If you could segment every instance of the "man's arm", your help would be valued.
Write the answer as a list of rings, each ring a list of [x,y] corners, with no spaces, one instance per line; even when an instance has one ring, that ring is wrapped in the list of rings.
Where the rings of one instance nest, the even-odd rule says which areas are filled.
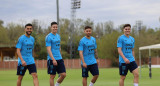
[[[25,61],[23,60],[20,50],[22,49],[18,48],[17,49],[17,54],[20,59],[22,63],[22,66],[26,66],[27,65]]]
[[[83,64],[82,64],[84,68],[87,68],[87,66],[84,60],[83,53],[83,51],[79,51],[80,59],[81,59]]]
[[[97,49],[94,50],[95,54],[95,57],[97,61],[97,64],[99,64],[98,55]]]
[[[56,66],[57,65],[57,61],[55,60],[51,51],[51,46],[48,46],[47,49],[47,51],[52,60],[54,65]]]
[[[95,58],[98,59],[98,54],[97,49],[94,50],[95,54]]]
[[[62,54],[61,47],[60,48],[60,52],[62,56]]]
[[[134,47],[132,50],[132,54],[135,59],[135,56]]]
[[[122,57],[126,64],[129,64],[130,62],[124,55],[122,51],[122,48],[120,47],[118,47],[118,52],[121,57]]]

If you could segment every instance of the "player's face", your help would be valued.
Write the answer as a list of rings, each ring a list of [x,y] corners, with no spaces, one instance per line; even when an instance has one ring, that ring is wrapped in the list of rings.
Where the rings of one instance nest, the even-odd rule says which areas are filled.
[[[88,38],[89,37],[90,37],[92,33],[92,29],[89,28],[85,30],[84,32]]]
[[[26,26],[25,31],[27,35],[31,35],[33,29],[32,26]]]
[[[125,27],[123,30],[125,35],[129,35],[131,31],[131,27],[127,26],[129,27]]]
[[[57,24],[53,24],[51,27],[51,32],[53,33],[57,33],[58,27],[58,25]]]

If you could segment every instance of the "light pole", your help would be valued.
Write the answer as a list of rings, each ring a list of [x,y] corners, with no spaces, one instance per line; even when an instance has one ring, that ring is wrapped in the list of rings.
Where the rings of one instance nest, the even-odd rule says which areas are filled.
[[[57,6],[57,17],[58,29],[58,34],[60,34],[60,30],[59,23],[59,0],[56,0]]]
[[[75,22],[76,16],[76,9],[79,9],[81,4],[81,1],[79,0],[71,0],[71,19],[70,23],[71,21],[70,26],[70,40],[69,38],[70,42],[70,58],[72,59],[75,55],[75,49],[74,42],[75,38],[74,40],[75,27],[75,24],[76,20]],[[74,54],[74,55],[73,56],[73,54]]]

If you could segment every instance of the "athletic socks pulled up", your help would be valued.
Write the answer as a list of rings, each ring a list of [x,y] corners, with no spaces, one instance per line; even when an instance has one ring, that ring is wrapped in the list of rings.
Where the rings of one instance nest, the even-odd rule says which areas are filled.
[[[59,86],[60,84],[61,83],[56,82],[55,86]]]
[[[89,86],[93,86],[94,83],[90,82]]]
[[[134,86],[138,86],[138,83],[134,83]]]

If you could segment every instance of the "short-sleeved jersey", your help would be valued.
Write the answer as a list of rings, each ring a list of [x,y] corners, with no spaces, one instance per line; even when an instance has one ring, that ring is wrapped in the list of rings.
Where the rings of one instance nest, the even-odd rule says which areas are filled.
[[[78,50],[79,51],[83,51],[83,54],[84,60],[87,65],[91,65],[97,63],[97,62],[95,58],[95,51],[93,51],[97,48],[96,39],[95,38],[91,36],[90,39],[89,39],[85,37],[82,38],[79,43]],[[81,63],[82,65],[82,60]]]
[[[19,48],[23,59],[26,63],[27,65],[34,64],[35,63],[32,52],[33,52],[34,47],[34,43],[35,41],[33,37],[32,36],[28,37],[25,35],[21,35],[23,36],[19,37],[19,39],[17,43],[16,48]],[[18,59],[18,65],[22,64],[21,60],[20,59],[19,57]]]
[[[122,51],[125,57],[131,62],[135,61],[135,59],[132,53],[132,49],[134,48],[134,44],[135,42],[134,38],[130,36],[128,37],[124,35],[122,35],[118,38],[117,43],[117,47],[121,47],[122,49]],[[119,55],[119,62],[121,63],[125,63],[122,57]]]
[[[49,33],[46,37],[45,42],[46,40],[46,47],[50,47],[49,46],[51,47],[51,51],[55,60],[59,60],[63,58],[62,57],[60,51],[60,43],[61,39],[59,35],[57,34],[55,35],[51,33]],[[48,53],[47,60],[52,60],[50,56],[49,55]]]

